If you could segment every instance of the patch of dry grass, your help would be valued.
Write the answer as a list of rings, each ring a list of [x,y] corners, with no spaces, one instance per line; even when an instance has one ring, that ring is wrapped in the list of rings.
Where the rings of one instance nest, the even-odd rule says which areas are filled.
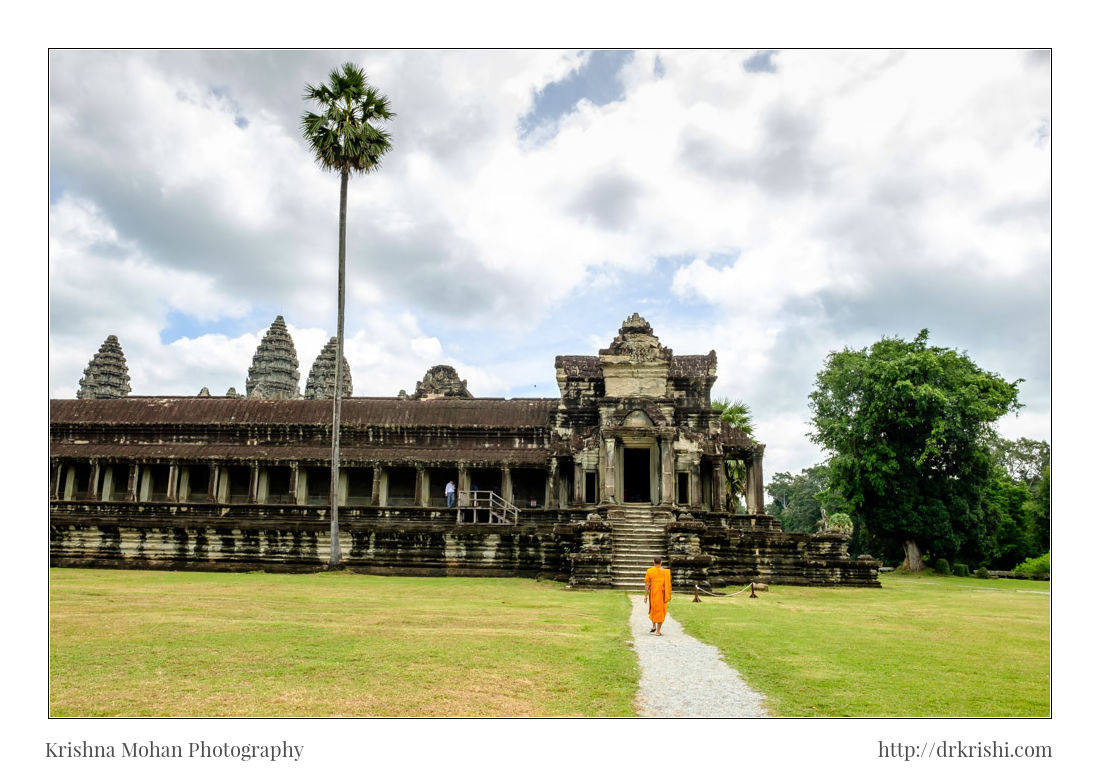
[[[638,675],[629,641],[628,600],[622,593],[565,591],[562,585],[521,579],[389,578],[342,573],[283,575],[51,569],[50,646],[50,709],[53,716],[630,716]]]

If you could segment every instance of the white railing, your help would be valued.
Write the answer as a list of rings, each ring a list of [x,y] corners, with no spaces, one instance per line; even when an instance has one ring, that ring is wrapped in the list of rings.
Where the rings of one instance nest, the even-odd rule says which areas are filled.
[[[488,523],[518,524],[519,511],[517,507],[492,491],[471,490],[457,491],[457,512],[456,523],[463,523],[466,515],[471,514],[472,522],[477,523],[480,517],[484,517]]]

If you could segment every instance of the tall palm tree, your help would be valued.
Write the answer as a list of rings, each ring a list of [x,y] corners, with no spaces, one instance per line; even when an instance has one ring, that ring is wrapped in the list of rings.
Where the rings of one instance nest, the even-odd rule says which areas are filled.
[[[751,441],[755,442],[753,425],[750,408],[744,401],[718,398],[712,401],[713,409],[721,411],[721,420],[729,423],[734,427],[743,430]],[[740,497],[745,496],[747,506],[747,496],[745,492],[747,484],[747,468],[744,461],[731,459],[725,461],[727,476],[727,492],[733,503],[732,508],[736,511]]]
[[[319,113],[305,112],[301,120],[302,132],[314,152],[316,160],[323,169],[340,173],[338,272],[338,302],[336,376],[333,401],[332,451],[330,494],[331,524],[330,567],[339,564],[338,484],[339,480],[339,447],[343,370],[347,188],[351,173],[367,173],[378,167],[381,158],[391,147],[389,135],[376,124],[394,117],[387,98],[367,84],[366,73],[352,62],[330,72],[327,83],[316,86],[306,85],[304,98],[319,105]]]

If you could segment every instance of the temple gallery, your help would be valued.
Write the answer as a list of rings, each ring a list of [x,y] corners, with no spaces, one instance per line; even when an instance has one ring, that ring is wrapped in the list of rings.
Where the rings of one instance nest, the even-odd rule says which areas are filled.
[[[717,372],[717,355],[675,355],[661,344],[647,321],[634,313],[599,354],[556,356],[557,398],[474,398],[452,366],[432,366],[412,392],[392,397],[354,397],[350,367],[344,359],[338,488],[340,557],[346,568],[373,574],[527,576],[565,580],[577,587],[640,588],[645,569],[656,555],[669,560],[675,588],[722,586],[753,581],[791,584],[878,586],[876,560],[847,556],[847,534],[786,534],[765,510],[762,467],[764,446],[722,420],[710,399]],[[50,401],[50,556],[52,565],[188,569],[316,571],[329,562],[332,411],[337,349],[334,338],[324,347],[309,372],[303,393],[295,347],[281,316],[275,319],[255,352],[242,395],[231,389],[226,396],[132,396],[122,344],[110,335],[86,369],[75,398]],[[743,503],[732,504],[726,484],[731,461],[744,473]]]

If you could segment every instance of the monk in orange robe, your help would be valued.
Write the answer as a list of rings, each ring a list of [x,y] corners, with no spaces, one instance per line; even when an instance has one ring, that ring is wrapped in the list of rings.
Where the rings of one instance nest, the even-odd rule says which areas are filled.
[[[655,558],[653,567],[648,569],[645,576],[645,596],[643,601],[649,603],[649,615],[652,625],[651,632],[655,632],[657,636],[661,636],[661,629],[667,613],[667,605],[671,598],[671,575],[670,570],[663,568],[661,558]]]

